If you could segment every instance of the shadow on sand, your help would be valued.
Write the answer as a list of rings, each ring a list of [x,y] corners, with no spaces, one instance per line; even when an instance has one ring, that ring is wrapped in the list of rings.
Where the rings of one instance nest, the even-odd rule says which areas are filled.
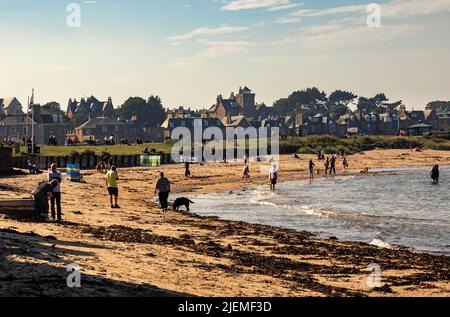
[[[27,296],[84,297],[88,296],[97,297],[125,297],[134,296],[157,297],[180,297],[189,295],[165,290],[152,285],[139,285],[115,280],[94,275],[82,274],[81,279],[81,288],[68,288],[67,279],[70,273],[66,269],[72,262],[62,259],[61,255],[69,255],[94,258],[95,254],[88,251],[78,251],[69,249],[66,247],[74,246],[89,250],[104,248],[103,246],[55,240],[57,239],[53,237],[42,237],[34,233],[22,233],[9,229],[0,229],[0,297]]]

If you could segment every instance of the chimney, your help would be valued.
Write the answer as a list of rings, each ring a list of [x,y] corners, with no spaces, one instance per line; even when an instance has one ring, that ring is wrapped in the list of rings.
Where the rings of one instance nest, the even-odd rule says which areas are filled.
[[[227,125],[230,125],[232,123],[232,119],[231,114],[228,114],[227,117]]]
[[[406,114],[406,107],[403,103],[400,107],[399,115],[400,117],[404,117],[408,116]]]

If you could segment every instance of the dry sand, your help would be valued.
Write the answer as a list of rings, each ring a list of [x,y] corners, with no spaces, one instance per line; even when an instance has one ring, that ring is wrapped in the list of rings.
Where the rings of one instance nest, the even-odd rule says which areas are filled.
[[[176,296],[180,295],[213,296],[450,296],[449,272],[450,257],[414,253],[405,249],[387,250],[365,244],[322,239],[310,233],[219,220],[181,213],[162,214],[154,203],[154,185],[159,171],[165,171],[173,183],[173,192],[192,198],[194,194],[240,189],[267,181],[267,175],[259,173],[256,165],[252,165],[252,180],[246,184],[240,181],[242,164],[209,164],[204,166],[192,165],[193,178],[185,179],[183,166],[164,166],[160,168],[136,168],[120,170],[121,210],[110,210],[103,176],[92,171],[84,172],[85,184],[63,183],[63,202],[64,224],[60,225],[29,220],[18,220],[5,215],[0,220],[0,295],[113,296]],[[450,152],[433,151],[415,152],[396,150],[377,150],[350,157],[351,168],[410,166],[441,164],[450,164]],[[46,176],[24,175],[0,179],[0,198],[26,198],[37,182]],[[282,160],[280,177],[284,180],[307,178],[308,156],[299,161],[286,156]],[[367,284],[368,273],[367,268],[372,262],[381,265],[384,288],[371,290]],[[66,268],[71,262],[80,265],[82,274],[81,289],[69,289],[66,284],[67,273]],[[338,174],[344,174],[339,164]]]

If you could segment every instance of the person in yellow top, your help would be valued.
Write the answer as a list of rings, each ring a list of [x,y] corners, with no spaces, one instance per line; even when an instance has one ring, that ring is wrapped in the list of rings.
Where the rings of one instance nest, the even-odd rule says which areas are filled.
[[[117,182],[119,179],[116,166],[112,165],[109,171],[107,172],[106,177],[106,183],[108,191],[110,198],[111,208],[120,208],[118,204],[118,198],[119,192]],[[114,204],[113,201],[113,197],[114,199]]]

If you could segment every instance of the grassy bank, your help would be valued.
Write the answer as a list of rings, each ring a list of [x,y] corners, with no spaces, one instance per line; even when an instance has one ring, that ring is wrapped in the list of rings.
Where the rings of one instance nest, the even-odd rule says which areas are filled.
[[[145,148],[154,149],[158,152],[170,153],[171,149],[171,145],[163,143],[156,144],[148,144],[141,146],[129,146],[125,145],[107,146],[58,146],[54,147],[46,146],[41,147],[41,156],[70,156],[74,152],[82,153],[85,152],[95,152],[96,155],[101,155],[105,150],[112,155],[135,155],[142,154]],[[21,148],[22,154],[26,153],[26,148]]]
[[[321,150],[325,150],[326,154],[340,153],[343,151],[348,154],[353,154],[376,149],[405,149],[409,148],[409,144],[414,144],[423,149],[444,150],[450,151],[450,140],[437,137],[406,137],[384,136],[371,136],[363,137],[341,138],[326,136],[310,136],[312,137],[292,138],[282,140],[280,145],[282,153],[292,153],[311,154],[316,153]]]
[[[327,154],[341,153],[343,151],[348,154],[353,154],[376,149],[407,149],[411,143],[423,149],[442,150],[450,151],[450,140],[438,137],[406,137],[384,136],[375,136],[344,138],[340,138],[329,136],[312,136],[310,137],[296,137],[283,139],[280,143],[280,152],[283,154],[291,154],[296,152],[302,154],[314,154],[321,150],[325,150]],[[133,155],[142,154],[145,147],[150,149],[154,149],[158,152],[170,153],[174,143],[168,142],[169,143],[148,144],[141,146],[128,146],[124,145],[108,146],[72,146],[68,147],[64,146],[51,147],[47,146],[41,147],[41,155],[48,156],[70,156],[72,152],[82,153],[88,151],[101,155],[105,149],[112,155]],[[25,153],[26,149],[22,147],[22,152]]]

